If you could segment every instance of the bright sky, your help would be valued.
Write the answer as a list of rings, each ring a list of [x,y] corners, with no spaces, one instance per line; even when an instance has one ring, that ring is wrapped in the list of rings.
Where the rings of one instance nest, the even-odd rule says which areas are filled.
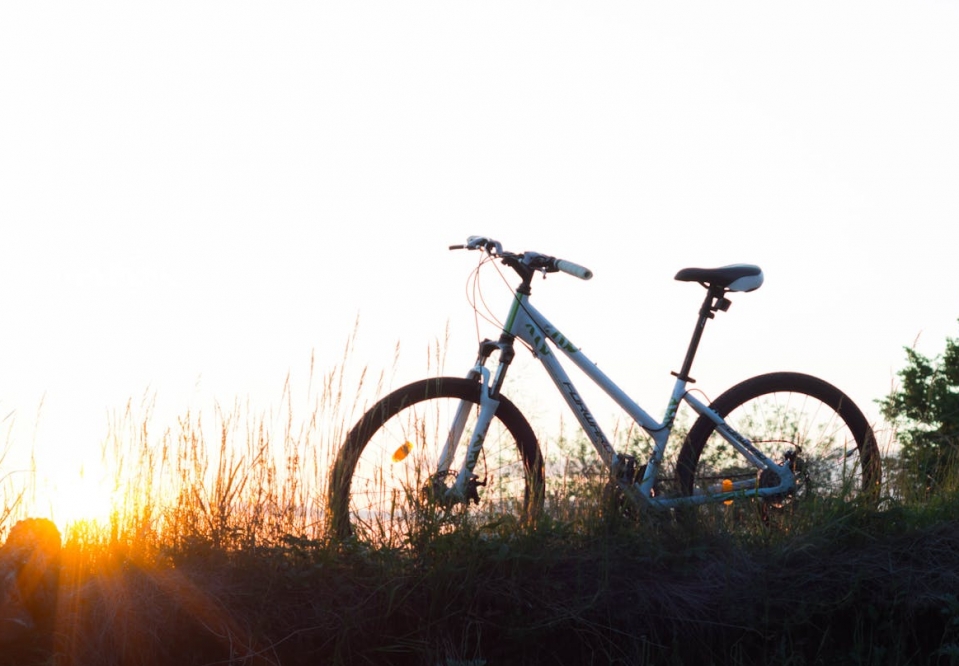
[[[337,367],[358,316],[358,344],[348,366],[389,369],[397,341],[402,350],[394,386],[425,375],[427,348],[451,324],[447,372],[461,376],[471,362],[476,338],[464,286],[477,257],[445,249],[474,233],[497,237],[510,249],[543,251],[586,265],[597,275],[590,283],[559,275],[537,285],[533,299],[559,327],[654,414],[661,413],[702,296],[700,288],[671,280],[678,268],[744,262],[762,265],[767,281],[710,326],[693,374],[710,396],[759,371],[794,369],[820,375],[844,389],[868,412],[890,389],[910,343],[934,356],[959,329],[959,227],[959,5],[952,2],[325,2],[164,2],[7,2],[0,5],[0,413],[10,466],[32,452],[50,476],[97,464],[111,414],[155,394],[157,430],[174,424],[177,413],[239,398],[264,411],[279,400],[286,375],[304,385],[313,353],[319,374]]]

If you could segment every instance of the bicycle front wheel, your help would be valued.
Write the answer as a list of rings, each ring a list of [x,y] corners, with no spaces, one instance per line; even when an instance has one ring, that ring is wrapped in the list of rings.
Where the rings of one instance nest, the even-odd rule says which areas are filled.
[[[364,415],[348,435],[337,456],[330,479],[329,492],[330,530],[336,538],[351,536],[379,545],[397,547],[453,529],[464,521],[484,525],[526,520],[540,509],[543,499],[543,463],[533,429],[515,406],[502,396],[472,474],[473,501],[450,502],[442,496],[461,468],[478,413],[482,383],[464,378],[435,378],[412,383],[383,398]],[[460,404],[467,406],[469,415],[448,473],[438,473],[438,460]]]
[[[732,387],[710,405],[731,427],[777,464],[790,461],[796,477],[796,486],[791,493],[768,500],[764,504],[779,507],[795,499],[812,496],[847,499],[877,499],[881,478],[880,456],[873,432],[861,410],[839,389],[819,378],[797,373],[782,372],[757,376]],[[757,486],[778,486],[778,476],[759,473],[726,440],[716,433],[714,422],[701,415],[691,429],[681,450],[677,465],[678,482],[684,494],[717,492],[726,480],[755,479]]]

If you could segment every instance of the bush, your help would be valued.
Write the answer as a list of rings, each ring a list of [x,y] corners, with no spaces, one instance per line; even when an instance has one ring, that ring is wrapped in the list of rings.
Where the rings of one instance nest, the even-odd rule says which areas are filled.
[[[926,490],[941,485],[945,480],[954,477],[954,463],[959,453],[959,338],[947,338],[945,352],[931,359],[910,348],[906,348],[907,366],[897,373],[903,385],[880,402],[883,415],[899,427],[903,468],[917,473],[913,481],[916,487]]]

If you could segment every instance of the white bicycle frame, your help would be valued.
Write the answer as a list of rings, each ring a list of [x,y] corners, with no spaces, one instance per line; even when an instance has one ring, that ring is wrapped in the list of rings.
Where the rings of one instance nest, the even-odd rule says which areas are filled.
[[[540,362],[572,411],[599,455],[626,495],[636,502],[643,502],[660,508],[725,501],[738,498],[780,495],[793,487],[794,475],[788,465],[774,462],[733,429],[712,409],[686,390],[687,378],[678,374],[662,422],[657,421],[638,405],[537,310],[529,301],[529,296],[517,291],[499,343],[486,342],[500,350],[501,356],[495,375],[484,365],[489,354],[482,351],[468,377],[484,382],[479,414],[462,467],[450,492],[457,500],[464,498],[487,431],[498,404],[497,396],[510,362],[502,360],[505,347],[511,348],[514,336],[526,343]],[[652,492],[661,469],[667,444],[679,406],[683,401],[697,413],[713,421],[717,432],[737,451],[757,469],[757,478],[715,485],[690,496],[659,497]],[[651,436],[654,446],[641,480],[623,480],[621,475],[624,458],[613,448],[561,364],[555,350],[559,350],[612,399]],[[469,412],[474,405],[465,401],[460,406],[439,459],[439,472],[444,473],[449,470]],[[781,481],[777,486],[758,486],[758,471],[773,470]]]

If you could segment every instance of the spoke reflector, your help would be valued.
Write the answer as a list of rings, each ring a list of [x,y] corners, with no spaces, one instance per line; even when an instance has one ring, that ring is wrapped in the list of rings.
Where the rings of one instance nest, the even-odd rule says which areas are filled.
[[[731,479],[722,479],[722,492],[731,492],[733,489],[733,483]],[[734,501],[730,499],[724,500],[724,505],[731,505]]]
[[[413,447],[413,445],[410,441],[406,441],[393,453],[392,457],[392,461],[395,463],[400,462],[406,458],[411,451]]]

